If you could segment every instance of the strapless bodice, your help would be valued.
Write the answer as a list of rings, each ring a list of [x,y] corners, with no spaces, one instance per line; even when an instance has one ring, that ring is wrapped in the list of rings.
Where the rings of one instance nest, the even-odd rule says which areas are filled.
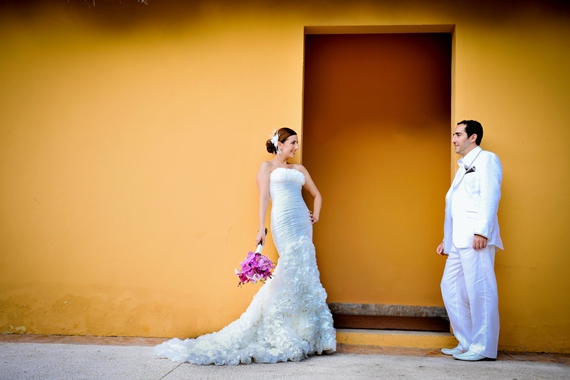
[[[312,237],[312,225],[309,216],[309,211],[302,197],[301,189],[305,181],[305,177],[303,173],[296,169],[278,168],[270,173],[270,194],[272,202],[271,217],[271,228],[274,242],[279,252],[287,252],[287,246],[298,241],[301,236],[307,236],[310,240]]]

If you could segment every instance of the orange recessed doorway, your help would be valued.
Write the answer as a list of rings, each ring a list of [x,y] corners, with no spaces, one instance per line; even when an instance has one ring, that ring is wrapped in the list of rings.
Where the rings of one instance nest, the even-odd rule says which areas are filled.
[[[304,104],[303,119],[303,161],[323,195],[324,202],[320,222],[315,226],[314,237],[322,282],[328,293],[328,303],[430,306],[442,306],[439,284],[445,261],[434,252],[443,236],[444,198],[450,182],[452,33],[433,33],[305,34]]]

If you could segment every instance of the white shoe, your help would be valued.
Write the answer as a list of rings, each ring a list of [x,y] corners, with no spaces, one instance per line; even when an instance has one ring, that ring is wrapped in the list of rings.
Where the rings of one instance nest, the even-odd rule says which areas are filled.
[[[441,352],[446,355],[450,355],[461,354],[465,352],[464,350],[463,350],[458,346],[454,348],[443,348],[442,347]]]
[[[454,354],[453,357],[456,359],[466,361],[472,361],[491,360],[495,360],[491,358],[488,358],[475,352],[471,351],[466,351],[468,352],[458,354]]]

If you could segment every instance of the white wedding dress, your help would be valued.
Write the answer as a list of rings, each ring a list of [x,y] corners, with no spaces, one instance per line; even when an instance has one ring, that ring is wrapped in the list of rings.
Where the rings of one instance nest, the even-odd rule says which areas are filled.
[[[279,259],[272,278],[266,281],[241,317],[218,332],[183,341],[175,338],[156,346],[153,351],[159,356],[180,362],[186,361],[197,364],[234,365],[253,362],[268,363],[299,361],[313,354],[330,353],[336,351],[336,339],[332,316],[326,302],[327,295],[320,282],[312,236],[312,228],[307,207],[302,198],[301,189],[305,181],[304,175],[296,169],[277,168],[270,175],[270,193],[272,202],[271,227],[274,242],[279,252]]]

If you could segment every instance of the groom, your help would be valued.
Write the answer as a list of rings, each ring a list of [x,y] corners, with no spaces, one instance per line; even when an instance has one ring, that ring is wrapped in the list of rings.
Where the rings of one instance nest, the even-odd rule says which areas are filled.
[[[499,158],[493,153],[482,150],[479,146],[483,136],[483,129],[479,121],[465,120],[457,124],[452,139],[456,154],[462,155],[455,178],[446,196],[446,206],[443,242],[437,247],[436,252],[440,255],[448,255],[441,284],[442,295],[455,337],[459,342],[458,347],[441,349],[443,353],[465,361],[476,361],[497,358],[499,322],[497,286],[494,270],[495,254],[498,248],[503,249],[497,217],[498,206],[501,194],[502,168]]]

